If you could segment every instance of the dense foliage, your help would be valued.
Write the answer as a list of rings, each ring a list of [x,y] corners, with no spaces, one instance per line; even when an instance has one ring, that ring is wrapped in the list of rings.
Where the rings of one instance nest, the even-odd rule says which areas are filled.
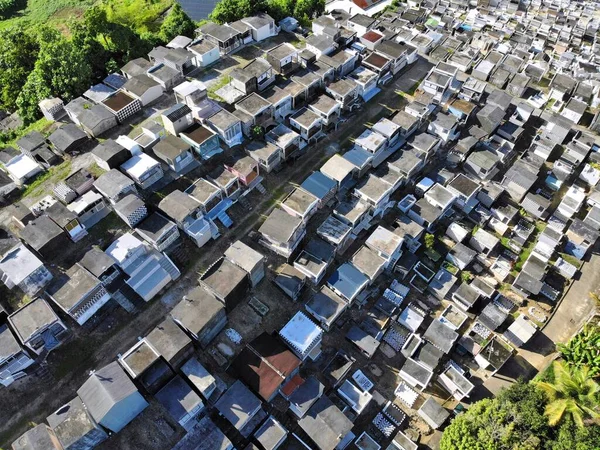
[[[312,19],[323,13],[325,9],[325,0],[220,0],[215,7],[210,17],[214,22],[222,24],[232,22],[259,12],[266,12],[270,15],[277,21],[289,16],[295,17],[298,21],[304,25],[308,25]]]
[[[600,407],[600,385],[593,380],[587,365],[581,368],[570,365],[564,362],[554,362],[553,367],[553,381],[540,381],[535,384],[545,393],[548,400],[545,410],[550,426],[554,426],[563,422],[567,419],[571,419],[577,427],[584,428],[584,419],[598,419]]]
[[[62,34],[57,29],[43,25],[26,29],[11,27],[0,31],[0,108],[10,111],[17,110],[27,125],[40,117],[38,102],[45,98],[57,96],[67,102],[80,95],[92,85],[99,82],[109,73],[116,70],[131,59],[146,55],[154,46],[164,44],[180,34],[193,37],[195,25],[177,4],[173,6],[158,28],[154,30],[138,17],[150,14],[142,5],[148,3],[155,18],[157,6],[164,9],[165,1],[159,0],[109,0],[86,10],[81,20],[68,21],[69,35]],[[139,10],[128,20],[123,20],[122,12],[135,7]]]
[[[581,332],[574,337],[566,344],[559,344],[558,349],[563,359],[571,365],[580,368],[586,366],[589,368],[591,376],[595,377],[600,376],[600,326],[590,324],[584,328]]]
[[[476,403],[465,413],[458,416],[444,432],[441,442],[441,450],[534,450],[543,448],[543,443],[550,440],[551,430],[543,413],[546,402],[544,394],[533,385],[524,383],[516,383],[493,399],[486,399]]]
[[[590,421],[595,416],[598,405],[597,387],[589,389],[590,383],[595,384],[584,372],[580,372],[575,368],[563,367],[559,364],[554,366],[545,382],[517,383],[502,392],[495,398],[482,400],[474,404],[464,414],[458,415],[445,430],[441,442],[441,450],[599,450],[600,426]],[[579,409],[568,406],[568,402],[579,405]],[[582,411],[578,418],[572,411]],[[562,408],[562,404],[567,404],[567,408]],[[585,427],[583,422],[578,419],[585,419]],[[593,390],[596,396],[590,395]]]
[[[15,6],[16,2],[16,0],[0,0],[0,17],[2,17],[10,10]]]
[[[196,26],[194,22],[187,16],[179,4],[176,2],[169,12],[169,13],[161,25],[159,33],[161,38],[164,42],[168,42],[177,36],[182,35],[182,36],[193,37]]]

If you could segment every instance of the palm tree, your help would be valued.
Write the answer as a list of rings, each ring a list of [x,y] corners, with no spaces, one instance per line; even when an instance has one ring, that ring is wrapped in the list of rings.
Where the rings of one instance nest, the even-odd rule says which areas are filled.
[[[549,402],[545,409],[545,413],[551,426],[555,426],[567,416],[571,416],[575,424],[579,427],[584,427],[584,419],[598,419],[600,415],[600,385],[590,377],[589,368],[585,366],[580,368],[569,366],[562,362],[554,362],[554,382],[537,382],[537,386],[546,394]]]

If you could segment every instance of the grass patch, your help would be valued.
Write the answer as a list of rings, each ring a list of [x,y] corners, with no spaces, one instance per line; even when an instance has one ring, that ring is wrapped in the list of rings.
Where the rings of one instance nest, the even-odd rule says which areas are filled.
[[[545,107],[546,110],[550,110],[552,108],[556,101],[556,99],[552,98],[547,103]]]
[[[82,14],[86,9],[94,4],[96,0],[29,0],[17,2],[19,4],[9,12],[4,20],[0,21],[0,28],[6,28],[12,26],[16,26],[25,28],[39,24],[46,23],[52,24],[59,21],[64,24],[68,18]]]
[[[48,120],[43,118],[36,121],[25,127],[9,132],[2,136],[11,136],[4,144],[0,145],[0,147],[12,146],[15,147],[17,141],[30,132],[37,131],[44,135],[48,134],[54,122]]]
[[[423,79],[421,79],[416,82],[406,91],[396,91],[399,95],[406,98],[407,97],[413,97]]]
[[[288,42],[291,44],[296,48],[299,49],[303,49],[305,46],[305,41],[297,38],[294,39]]]
[[[227,75],[222,75],[218,80],[209,87],[207,89],[208,96],[213,99],[218,100],[224,100],[216,94],[216,90],[217,91],[225,86],[230,83],[231,79],[231,77]]]
[[[106,170],[105,170],[100,167],[99,167],[97,163],[93,163],[93,164],[89,166],[86,170],[96,178],[97,178],[106,173]]]
[[[266,210],[267,210],[274,206],[282,200],[287,194],[285,187],[280,187],[274,191],[271,198],[267,203],[267,205]]]
[[[50,187],[54,187],[55,184],[65,179],[70,173],[72,165],[70,159],[57,166],[52,167],[45,172],[40,174],[33,182],[29,184],[21,194],[21,199],[30,196],[37,196],[43,194]]]
[[[506,248],[510,250],[512,250],[510,246],[510,240],[508,237],[504,236],[500,238],[501,245]]]
[[[543,88],[547,88],[549,85],[552,79],[545,77],[543,78],[542,78],[538,84],[539,86]]]
[[[107,16],[109,20],[129,27],[139,32],[150,31],[157,31],[160,25],[161,16],[173,5],[174,0],[105,0],[103,3],[107,12]]]
[[[564,253],[559,253],[560,257],[565,261],[570,264],[574,265],[575,267],[580,268],[582,262],[575,257],[571,255]]]
[[[535,230],[530,237],[528,241],[521,251],[511,273],[515,276],[520,272],[524,264],[529,257],[533,250],[537,241],[537,237],[545,228],[546,224],[540,221],[535,224]]]

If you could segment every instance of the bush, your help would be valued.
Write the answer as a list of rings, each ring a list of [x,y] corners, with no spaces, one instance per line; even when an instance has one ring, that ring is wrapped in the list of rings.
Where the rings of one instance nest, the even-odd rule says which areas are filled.
[[[589,324],[580,333],[575,336],[566,344],[558,344],[557,347],[563,358],[568,364],[577,367],[587,366],[590,370],[591,376],[596,377],[600,376],[600,326]]]

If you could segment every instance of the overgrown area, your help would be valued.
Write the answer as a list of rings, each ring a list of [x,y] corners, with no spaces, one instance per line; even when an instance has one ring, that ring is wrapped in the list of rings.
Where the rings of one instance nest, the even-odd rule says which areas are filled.
[[[8,19],[1,22],[0,37],[0,110],[18,111],[26,126],[33,123],[42,116],[37,104],[44,98],[59,97],[66,103],[76,97],[133,58],[144,56],[155,46],[164,44],[178,35],[193,36],[196,25],[173,0],[105,0],[101,2],[88,1],[55,0],[47,2],[41,10],[29,14],[29,5],[37,2],[31,0],[23,11],[6,12]],[[46,21],[52,9],[66,11],[66,5],[76,4],[80,12],[63,18],[68,34]],[[14,132],[6,136],[0,135],[0,142],[6,142],[14,138]],[[24,20],[23,24],[16,22],[18,16]]]
[[[233,22],[260,12],[265,11],[277,22],[291,15],[303,25],[308,25],[313,18],[322,14],[325,9],[326,0],[220,0],[215,7],[210,17],[214,22],[219,23]]]

